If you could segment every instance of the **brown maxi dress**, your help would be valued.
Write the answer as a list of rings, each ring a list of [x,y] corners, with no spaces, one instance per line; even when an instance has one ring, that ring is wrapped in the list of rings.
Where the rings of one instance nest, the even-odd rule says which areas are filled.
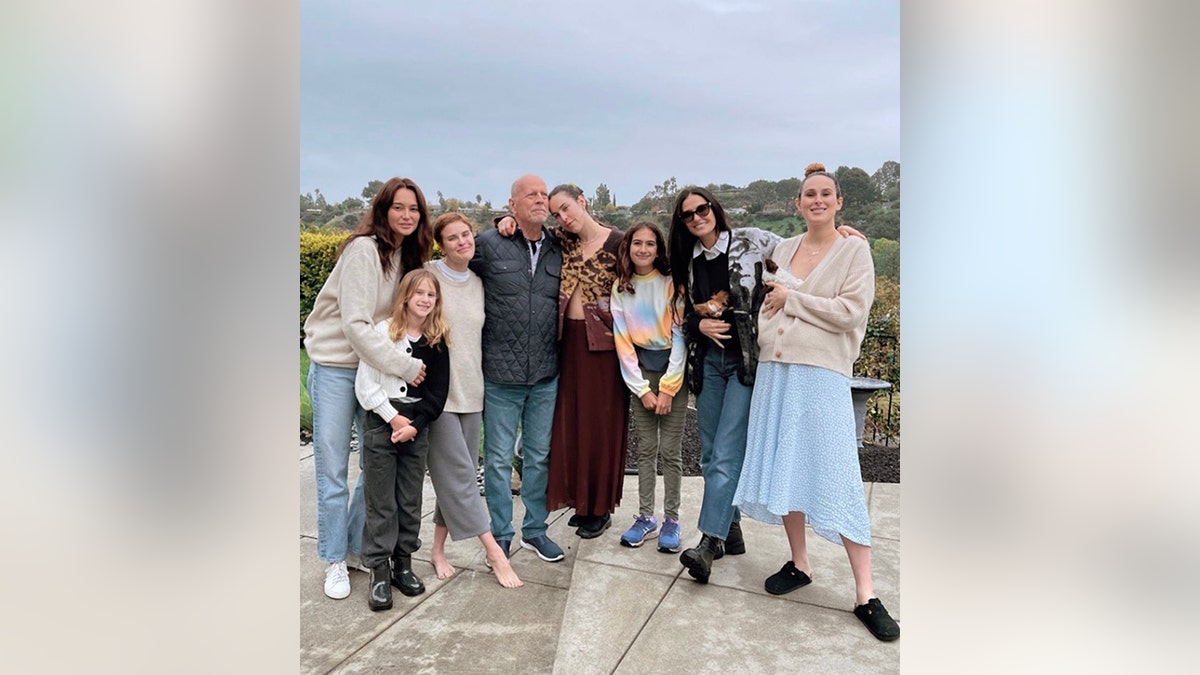
[[[627,450],[629,394],[621,376],[613,338],[610,306],[611,290],[617,274],[617,256],[623,233],[613,227],[599,250],[585,261],[579,238],[561,228],[555,230],[563,249],[563,264],[559,298],[560,376],[551,437],[547,499],[548,511],[572,506],[578,514],[599,516],[612,513],[620,503]],[[581,295],[585,320],[573,320],[564,318],[568,302],[577,289]]]

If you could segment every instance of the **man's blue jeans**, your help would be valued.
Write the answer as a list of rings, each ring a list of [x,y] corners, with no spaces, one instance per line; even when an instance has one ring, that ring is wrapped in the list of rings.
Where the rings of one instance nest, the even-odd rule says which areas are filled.
[[[521,428],[523,453],[524,457],[521,496],[525,509],[522,531],[523,538],[528,539],[544,534],[547,528],[547,492],[551,430],[557,392],[558,380],[557,376],[550,381],[530,386],[498,384],[485,379],[484,434],[484,469],[485,491],[492,532],[496,539],[513,540],[511,478],[513,456],[518,424]]]
[[[698,528],[703,533],[724,540],[727,535],[731,522],[740,520],[740,513],[732,504],[739,480],[745,453],[752,388],[741,384],[737,376],[738,354],[710,346],[703,362],[703,383],[701,393],[696,399],[698,430],[701,446],[700,465],[705,484]]]
[[[365,515],[364,492],[361,473],[352,496],[347,485],[352,423],[358,425],[360,439],[359,466],[362,467],[362,432],[365,412],[358,403],[354,389],[357,368],[327,367],[311,362],[307,382],[313,412],[313,445],[317,490],[318,557],[326,563],[343,561],[348,553],[360,554]]]

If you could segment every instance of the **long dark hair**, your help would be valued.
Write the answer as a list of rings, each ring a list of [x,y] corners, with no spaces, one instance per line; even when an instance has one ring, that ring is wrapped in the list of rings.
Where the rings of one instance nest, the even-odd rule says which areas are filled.
[[[371,207],[364,215],[352,233],[337,250],[338,257],[352,241],[358,237],[375,236],[384,275],[391,271],[391,257],[398,247],[401,251],[401,270],[413,270],[422,266],[431,256],[433,242],[427,203],[422,191],[412,180],[407,178],[393,177],[380,188],[372,200]],[[400,237],[389,225],[388,216],[395,194],[400,189],[411,189],[416,197],[420,217],[414,234],[399,241]]]
[[[683,302],[685,306],[691,306],[688,299],[689,287],[689,274],[694,246],[697,239],[688,229],[682,218],[683,203],[686,198],[693,194],[699,195],[710,204],[715,221],[715,226],[718,233],[730,230],[723,208],[712,193],[707,189],[695,186],[689,186],[681,190],[676,200],[671,218],[669,255],[675,291],[673,301]]]
[[[618,251],[618,266],[617,291],[632,294],[636,293],[631,281],[634,273],[634,268],[630,255],[630,249],[634,235],[641,230],[648,230],[652,232],[656,242],[656,255],[652,265],[661,275],[670,276],[671,268],[668,261],[666,241],[660,229],[653,222],[642,220],[631,225],[624,235]]]

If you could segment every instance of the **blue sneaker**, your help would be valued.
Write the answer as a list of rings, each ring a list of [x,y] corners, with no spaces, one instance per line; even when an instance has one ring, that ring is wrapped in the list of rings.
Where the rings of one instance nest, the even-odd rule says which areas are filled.
[[[651,515],[639,514],[635,519],[633,524],[621,537],[621,544],[628,547],[640,547],[646,539],[657,537],[657,520]]]
[[[564,554],[561,548],[546,535],[542,534],[532,538],[522,537],[520,547],[532,550],[544,561],[551,562],[555,562],[563,560]]]
[[[680,551],[680,528],[679,521],[674,518],[667,517],[664,521],[659,538],[658,551],[665,553],[675,553]]]

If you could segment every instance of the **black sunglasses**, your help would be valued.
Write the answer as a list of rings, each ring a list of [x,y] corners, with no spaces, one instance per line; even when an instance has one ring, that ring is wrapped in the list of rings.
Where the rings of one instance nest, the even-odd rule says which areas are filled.
[[[684,223],[689,223],[693,220],[695,216],[706,217],[711,211],[711,203],[706,202],[706,203],[699,206],[694,211],[682,211],[681,216]]]

